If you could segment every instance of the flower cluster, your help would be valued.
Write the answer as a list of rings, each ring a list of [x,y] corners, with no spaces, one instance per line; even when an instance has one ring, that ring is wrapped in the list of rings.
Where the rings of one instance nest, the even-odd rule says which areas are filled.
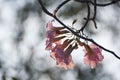
[[[88,45],[90,46],[84,44],[85,49],[84,50],[85,54],[84,59],[84,63],[90,65],[91,68],[95,68],[97,63],[103,60],[104,57],[103,57],[101,53],[102,51],[100,48],[93,44]]]
[[[65,69],[69,69],[67,68],[71,69],[75,66],[74,65],[71,54],[74,49],[78,49],[78,46],[82,46],[80,47],[84,46],[84,50],[85,54],[84,59],[84,63],[89,65],[92,67],[90,68],[95,68],[97,63],[103,60],[103,57],[101,53],[102,50],[100,48],[93,44],[90,45],[86,44],[85,43],[80,41],[79,38],[78,38],[70,32],[63,27],[54,27],[52,23],[53,23],[53,21],[49,21],[47,24],[46,29],[46,47],[45,49],[49,51],[50,51],[50,55],[56,62],[56,63],[59,67],[63,67]]]
[[[56,59],[56,63],[59,67],[63,67],[65,69],[70,68],[70,69],[74,67],[74,66],[71,55],[70,54],[72,51],[76,46],[75,44],[75,46],[69,45],[73,40],[71,40],[67,39],[62,42],[62,38],[63,40],[66,36],[65,34],[71,33],[68,31],[64,29],[66,28],[60,27],[54,27],[51,20],[51,22],[50,22],[48,22],[46,28],[47,29],[46,36],[47,40],[46,38],[46,50],[49,50],[50,51],[50,55],[55,61]]]

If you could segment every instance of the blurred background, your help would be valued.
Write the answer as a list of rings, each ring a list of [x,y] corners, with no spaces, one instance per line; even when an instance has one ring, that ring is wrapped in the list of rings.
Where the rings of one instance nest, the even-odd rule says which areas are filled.
[[[103,51],[104,59],[101,63],[97,65],[96,69],[90,69],[90,67],[89,66],[84,64],[83,61],[84,53],[82,48],[79,48],[79,49],[72,52],[73,60],[75,64],[75,68],[71,70],[65,70],[60,68],[56,66],[56,64],[54,60],[50,58],[49,53],[48,51],[45,51],[45,31],[46,33],[45,27],[47,22],[53,19],[47,15],[42,11],[40,6],[37,0],[0,0],[0,80],[120,80],[120,61],[111,54],[107,52]],[[103,7],[98,7],[96,20],[98,29],[94,29],[94,24],[90,21],[87,27],[86,29],[85,27],[85,32],[89,37],[93,39],[101,45],[108,49],[112,50],[113,51],[118,55],[120,56],[120,23],[120,2],[117,3],[109,6]],[[87,8],[85,4],[78,3],[71,0],[70,2],[60,9],[57,15],[66,25],[72,25],[72,21],[77,18],[77,23],[73,26],[77,29],[80,29],[84,23],[84,22],[83,18],[86,17],[87,13]],[[57,6],[59,4],[65,0],[42,0],[47,9],[52,12]],[[98,3],[106,3],[111,1],[113,0],[97,0]],[[61,26],[56,20],[54,24],[56,26]],[[91,4],[91,14],[92,12],[91,17],[93,14],[93,8]]]

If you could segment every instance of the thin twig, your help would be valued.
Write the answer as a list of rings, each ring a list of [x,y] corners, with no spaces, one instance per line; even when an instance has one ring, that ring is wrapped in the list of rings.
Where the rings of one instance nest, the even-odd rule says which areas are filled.
[[[97,4],[96,0],[94,0],[94,5],[95,3],[94,8],[94,14],[93,19],[97,18],[96,17],[97,9],[96,3]]]
[[[39,4],[40,4],[43,11],[47,14],[52,17],[54,15],[48,11],[44,6],[41,0],[38,0]]]
[[[120,1],[120,0],[114,0],[111,2],[103,4],[98,4],[97,2],[96,6],[102,7],[111,5],[116,3]],[[86,2],[93,4],[91,5],[95,5],[95,3],[90,0],[73,0],[81,3],[88,3]]]
[[[120,0],[113,0],[114,1],[104,4],[96,4],[97,6],[104,7],[102,6],[107,6],[117,3],[119,1],[120,1]],[[95,5],[92,1],[91,0],[91,4],[94,5]]]
[[[68,2],[72,0],[66,0],[64,1],[59,5],[58,6],[55,10],[54,9],[53,15],[57,15],[56,14],[60,8]]]
[[[89,3],[85,3],[87,4],[88,11],[86,21],[84,25],[79,31],[79,32],[82,31],[82,33],[84,29],[87,25],[89,21],[90,15],[90,8]]]
[[[98,1],[94,0],[94,5],[95,3],[94,7],[94,11],[93,22],[95,26],[96,30],[97,29],[97,25],[95,20],[97,12],[97,2]]]

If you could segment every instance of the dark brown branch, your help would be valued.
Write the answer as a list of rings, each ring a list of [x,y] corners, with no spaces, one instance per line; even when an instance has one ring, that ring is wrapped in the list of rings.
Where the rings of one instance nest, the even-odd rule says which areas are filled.
[[[97,43],[93,40],[82,36],[77,33],[67,26],[55,16],[54,16],[46,9],[41,1],[42,0],[39,0],[39,2],[41,6],[41,7],[46,14],[52,17],[56,20],[63,26],[70,31],[72,32],[70,33],[72,33],[78,37],[82,39],[86,40],[93,43],[105,51],[106,51],[112,54],[118,59],[120,60],[120,58],[117,54],[116,56],[116,52],[115,54],[114,52],[110,50],[105,48]]]
[[[96,0],[94,0],[94,5],[95,3],[94,8],[94,13],[93,18],[90,18],[90,7],[88,2],[87,4],[88,10],[88,14],[87,18],[84,18],[86,21],[84,25],[79,31],[79,32],[82,31],[82,33],[84,29],[87,25],[90,20],[92,20],[94,24],[95,28],[97,28],[97,25],[95,20],[97,11]]]
[[[104,4],[96,4],[96,5],[101,7],[106,6],[107,6],[117,3],[119,1],[120,1],[120,0],[114,0],[112,2]],[[91,4],[95,5],[92,1]]]
[[[93,43],[105,51],[106,51],[112,54],[118,59],[120,60],[120,58],[117,54],[116,56],[116,53],[110,50],[105,48],[94,41],[94,40],[91,39],[87,40]]]
[[[53,15],[57,15],[56,14],[60,8],[68,2],[72,0],[66,0],[59,5],[58,6],[55,10],[54,9]]]
[[[98,1],[94,0],[94,11],[93,22],[95,26],[96,30],[97,29],[97,25],[95,20],[97,12],[97,2]]]
[[[93,19],[93,22],[96,29],[97,29],[97,25],[95,19]]]
[[[85,25],[81,28],[80,31],[83,31],[89,21],[92,20],[96,29],[97,29],[97,24],[96,24],[96,21],[95,22],[96,14],[97,14],[97,7],[96,4],[97,3],[96,0],[94,0],[94,3],[95,5],[94,5],[94,15],[93,15],[93,18],[90,18],[90,6],[88,5],[88,17],[87,18],[84,18],[86,21]],[[88,3],[87,3],[88,4]]]
[[[120,1],[120,0],[113,0],[113,1],[108,3],[102,4],[97,3],[96,5],[100,7],[108,6],[116,3]],[[91,5],[95,5],[95,3],[90,0],[73,0],[81,3],[88,3],[86,2],[93,4]]]
[[[96,0],[94,0],[94,5],[95,3],[94,8],[94,14],[93,19],[97,18],[96,17],[97,9],[97,4]]]
[[[47,14],[52,17],[54,15],[48,11],[44,6],[41,0],[38,0],[39,4],[40,4],[43,11]]]
[[[88,12],[86,21],[84,25],[79,31],[79,32],[82,31],[82,33],[84,29],[87,25],[89,21],[90,17],[90,7],[88,3],[85,4],[87,4]]]

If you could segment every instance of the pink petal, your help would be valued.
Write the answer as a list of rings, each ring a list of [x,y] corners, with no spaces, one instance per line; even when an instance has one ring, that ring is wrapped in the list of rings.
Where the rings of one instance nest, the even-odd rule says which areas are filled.
[[[50,31],[53,27],[52,21],[49,21],[46,26],[47,31]]]

